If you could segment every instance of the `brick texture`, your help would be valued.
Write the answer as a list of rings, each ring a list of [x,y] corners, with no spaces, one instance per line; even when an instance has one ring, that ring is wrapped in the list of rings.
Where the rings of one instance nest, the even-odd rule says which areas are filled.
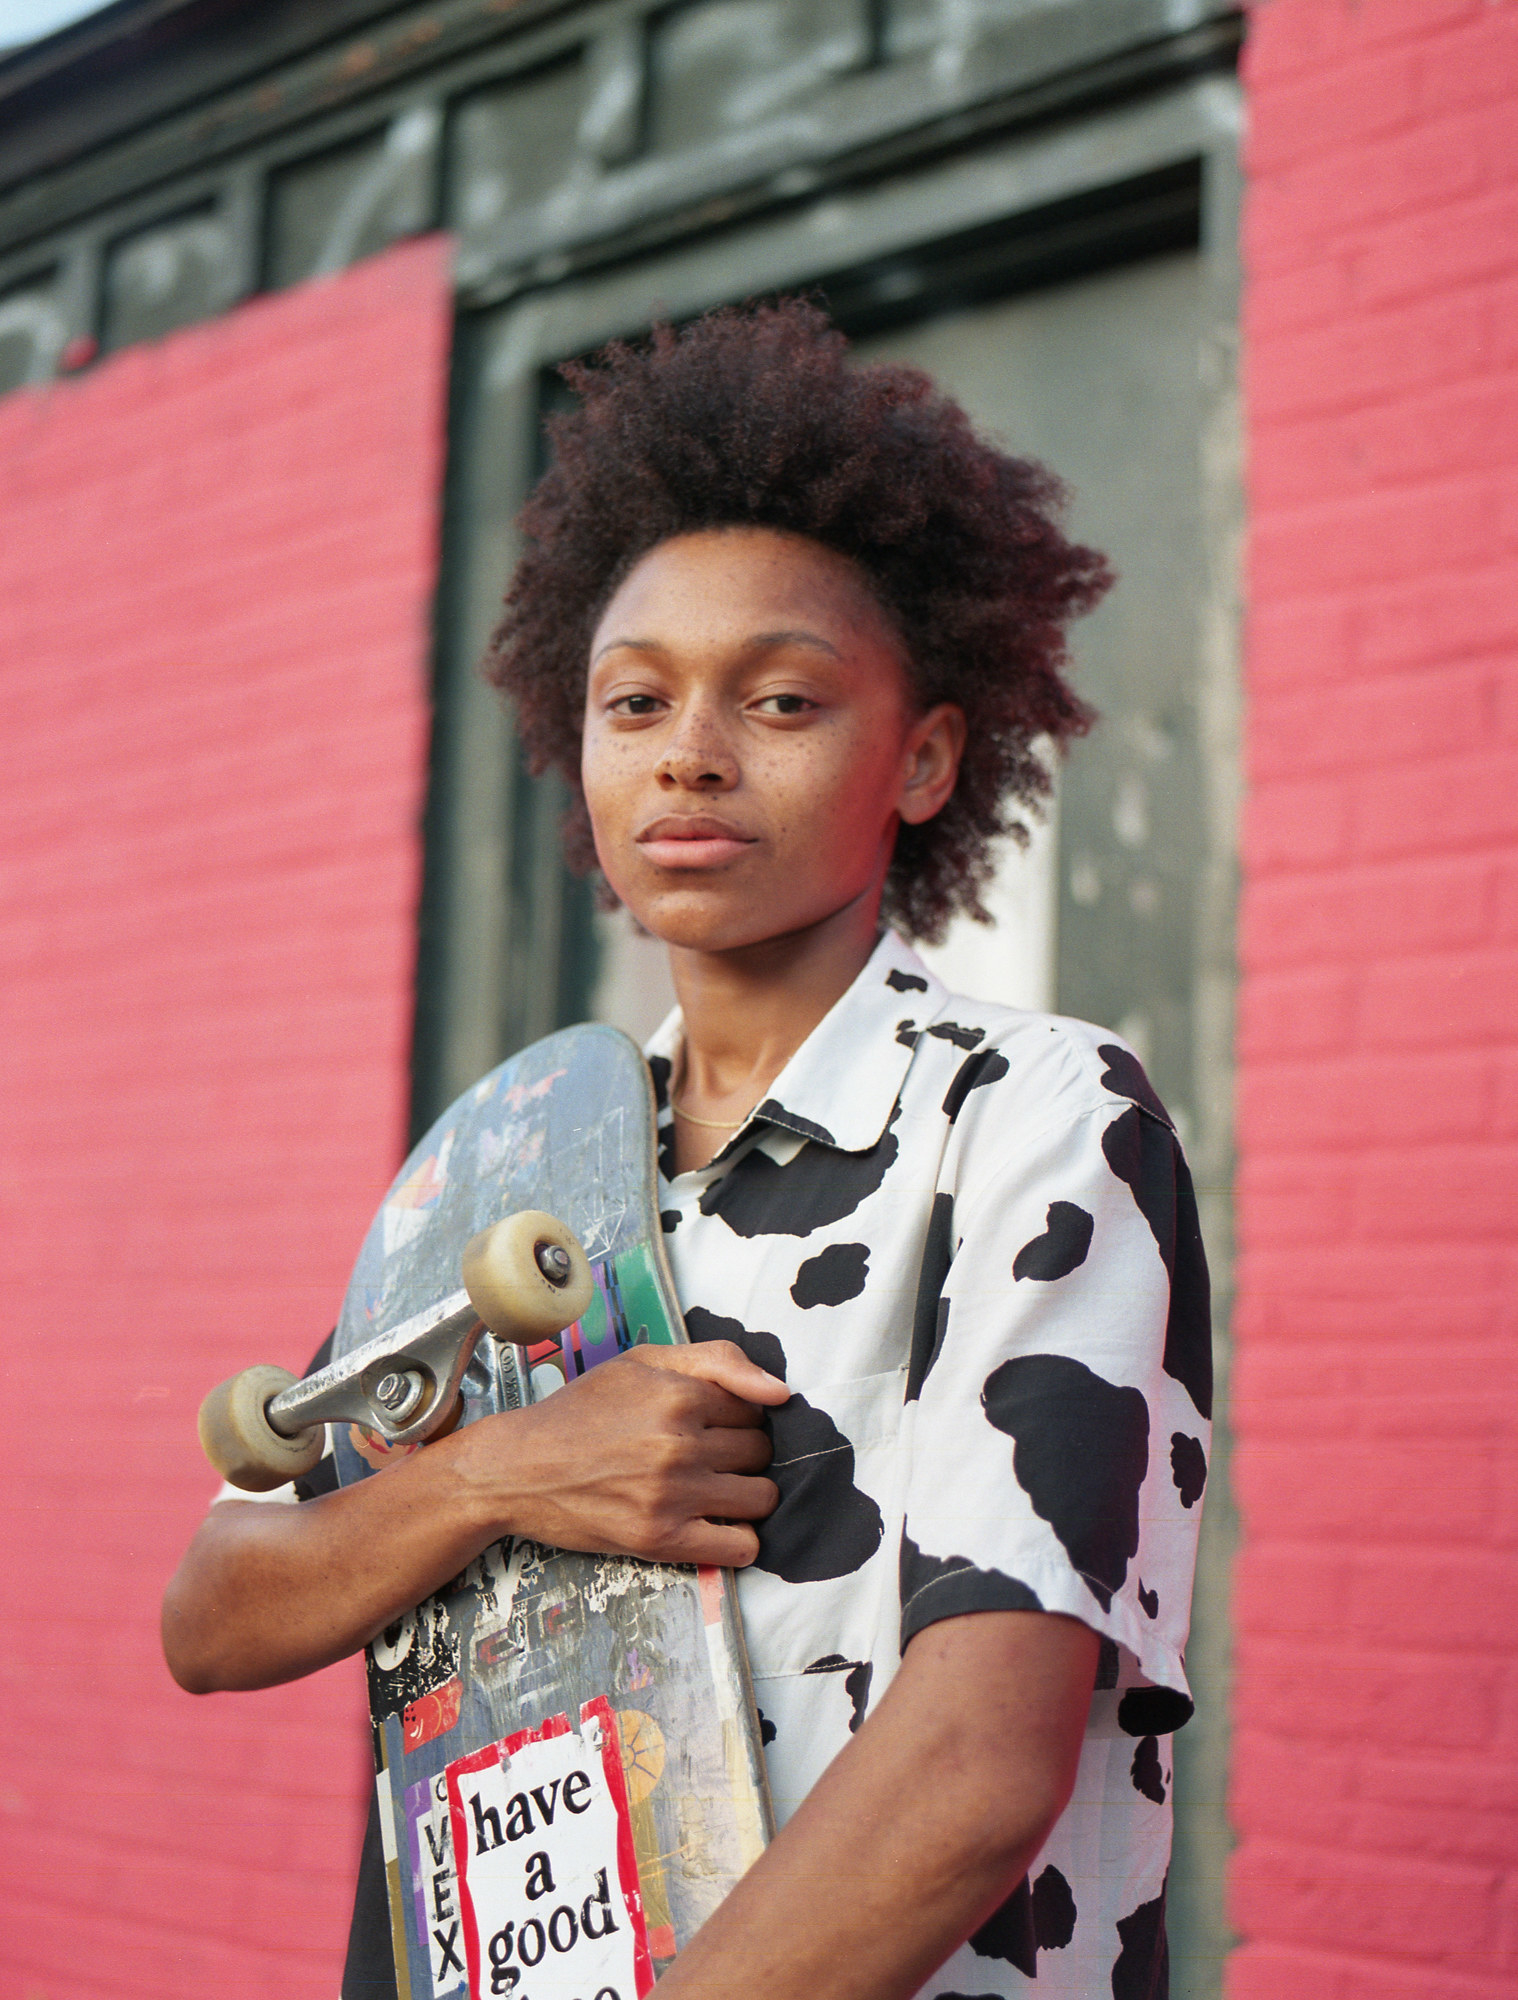
[[[1474,0],[1263,0],[1250,18],[1245,340],[1250,515],[1247,778],[1240,1051],[1240,1285],[1234,1416],[1244,1544],[1238,1572],[1232,1915],[1242,1939],[1227,1976],[1232,2000],[1494,2000],[1518,1990],[1518,923],[1518,315],[1518,5]]]
[[[0,1994],[4,2000],[204,2000],[335,1993],[366,1783],[361,1676],[353,1663],[288,1689],[195,1701],[172,1685],[157,1647],[157,1600],[216,1483],[195,1445],[194,1411],[209,1385],[254,1359],[300,1366],[333,1320],[352,1253],[403,1146],[431,590],[434,586],[449,312],[445,245],[433,238],[112,360],[84,378],[0,401],[0,648],[7,704],[0,754],[5,873],[1,890],[0,1381],[9,1418],[7,1531],[0,1578]]]

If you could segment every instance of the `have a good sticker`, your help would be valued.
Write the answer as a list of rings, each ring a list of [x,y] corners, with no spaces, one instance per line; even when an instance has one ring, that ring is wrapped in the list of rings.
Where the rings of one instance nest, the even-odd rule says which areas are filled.
[[[575,1728],[566,1714],[460,1759],[445,1771],[471,2000],[639,2000],[653,1984],[616,1722],[605,1698],[584,1703]]]

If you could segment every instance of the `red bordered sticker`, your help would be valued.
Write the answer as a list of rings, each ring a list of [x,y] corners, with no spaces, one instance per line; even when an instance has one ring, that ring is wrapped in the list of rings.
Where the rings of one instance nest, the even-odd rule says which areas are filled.
[[[615,1716],[605,1697],[583,1704],[576,1729],[564,1714],[451,1763],[445,1771],[471,2000],[505,2000],[514,1993],[533,2000],[640,2000],[654,1985]]]

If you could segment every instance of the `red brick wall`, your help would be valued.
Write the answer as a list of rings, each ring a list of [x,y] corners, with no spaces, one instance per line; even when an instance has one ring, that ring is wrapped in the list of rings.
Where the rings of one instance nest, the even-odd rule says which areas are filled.
[[[445,246],[435,238],[112,360],[81,380],[0,401],[0,655],[5,679],[0,774],[6,869],[1,895],[0,1364],[8,1518],[0,1570],[0,1992],[4,1999],[264,2000],[335,1993],[366,1771],[356,1665],[274,1693],[195,1700],[173,1687],[157,1649],[158,1596],[215,1483],[194,1442],[194,1410],[213,1381],[256,1358],[299,1367],[333,1320],[352,1252],[402,1149],[429,642],[449,313]]]
[[[1233,1916],[1245,1939],[1230,1968],[1234,2000],[1450,2000],[1518,1991],[1518,697],[1518,5],[1468,0],[1270,0],[1254,9],[1246,69],[1249,109],[1245,341],[1249,471],[1248,785],[1241,1044],[1241,1263],[1235,1415],[1245,1538],[1237,1591]]]

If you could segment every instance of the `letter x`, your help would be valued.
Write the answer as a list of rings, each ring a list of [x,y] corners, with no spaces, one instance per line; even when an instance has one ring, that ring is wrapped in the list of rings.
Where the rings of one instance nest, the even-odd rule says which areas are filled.
[[[437,1968],[434,1979],[440,1979],[448,1970],[454,1969],[464,1974],[467,1970],[455,1953],[453,1943],[458,1934],[459,1924],[455,1919],[446,1937],[441,1929],[435,1928],[432,1934],[443,1955],[442,1962]]]

